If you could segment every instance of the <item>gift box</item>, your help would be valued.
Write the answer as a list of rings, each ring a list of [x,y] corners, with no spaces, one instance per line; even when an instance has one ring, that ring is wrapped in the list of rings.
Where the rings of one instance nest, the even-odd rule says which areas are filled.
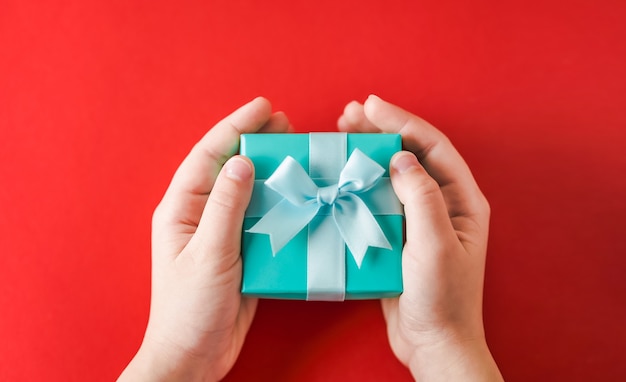
[[[241,290],[243,295],[266,298],[322,300],[373,299],[397,296],[402,292],[401,255],[403,244],[403,208],[392,189],[389,177],[389,162],[394,153],[401,150],[401,136],[396,134],[311,133],[307,134],[245,134],[241,136],[240,152],[251,159],[255,166],[255,182],[253,194],[245,215],[242,239],[243,276]]]

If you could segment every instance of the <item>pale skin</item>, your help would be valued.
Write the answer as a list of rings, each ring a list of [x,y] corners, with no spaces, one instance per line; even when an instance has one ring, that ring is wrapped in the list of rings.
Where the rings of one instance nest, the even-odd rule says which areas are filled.
[[[224,377],[235,363],[255,313],[257,300],[240,295],[241,273],[240,238],[244,213],[252,192],[254,167],[247,158],[237,155],[239,135],[243,133],[292,131],[289,121],[282,112],[273,113],[269,101],[259,97],[240,108],[213,127],[194,147],[179,168],[153,216],[152,293],[149,323],[140,349],[118,380],[171,381],[215,381]],[[337,124],[341,132],[392,132],[402,134],[405,151],[395,154],[390,163],[392,186],[405,207],[406,225],[406,242],[403,252],[404,293],[398,298],[381,300],[392,351],[416,379],[428,381],[498,381],[503,380],[486,344],[482,318],[483,282],[489,219],[489,206],[463,159],[445,136],[431,125],[414,115],[375,96],[370,96],[363,105],[355,101],[347,105]]]

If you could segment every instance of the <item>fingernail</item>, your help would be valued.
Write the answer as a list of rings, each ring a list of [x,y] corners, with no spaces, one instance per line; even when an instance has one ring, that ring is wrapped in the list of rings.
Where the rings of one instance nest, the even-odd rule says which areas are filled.
[[[414,169],[418,167],[419,163],[414,155],[408,152],[404,152],[397,154],[392,163],[392,168],[400,174],[405,173]]]
[[[226,176],[231,179],[237,181],[241,181],[246,180],[250,178],[252,174],[252,170],[251,166],[247,160],[237,157],[233,157],[225,164]]]
[[[368,100],[381,100],[381,98],[374,94],[370,94],[368,97]]]

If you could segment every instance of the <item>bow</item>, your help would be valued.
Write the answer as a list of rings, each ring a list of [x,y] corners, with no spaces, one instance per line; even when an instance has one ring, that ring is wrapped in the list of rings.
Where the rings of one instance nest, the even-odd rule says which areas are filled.
[[[272,208],[252,227],[246,232],[268,234],[273,255],[279,251],[305,227],[309,224],[322,208],[330,208],[332,217],[339,232],[359,268],[369,246],[390,249],[391,246],[370,210],[358,195],[373,188],[385,172],[381,166],[358,149],[355,148],[340,174],[338,183],[325,186],[316,185],[299,163],[290,156],[286,157],[272,175],[265,181],[265,185],[284,197]]]

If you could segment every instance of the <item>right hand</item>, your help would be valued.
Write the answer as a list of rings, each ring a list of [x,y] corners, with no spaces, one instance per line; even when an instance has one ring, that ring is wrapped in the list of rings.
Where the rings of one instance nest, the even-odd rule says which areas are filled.
[[[406,224],[406,242],[403,252],[403,269],[404,291],[400,298],[382,299],[382,306],[391,347],[398,359],[407,366],[417,380],[503,380],[487,346],[482,321],[483,283],[490,209],[486,199],[478,187],[467,165],[445,135],[422,119],[375,96],[370,96],[363,105],[355,101],[348,104],[338,122],[339,130],[347,132],[380,132],[401,134],[406,151],[398,153],[390,160],[391,179],[395,191],[405,208]]]

